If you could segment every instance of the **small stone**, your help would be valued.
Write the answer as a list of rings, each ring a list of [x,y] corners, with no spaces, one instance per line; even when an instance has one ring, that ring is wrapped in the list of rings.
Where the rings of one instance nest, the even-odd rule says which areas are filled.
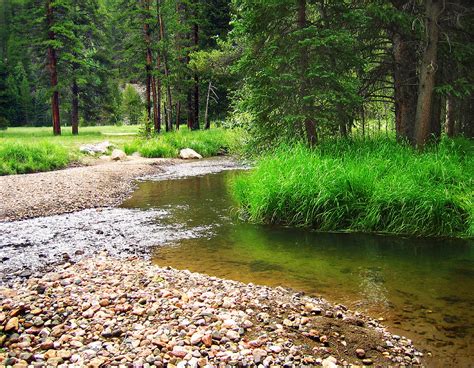
[[[252,353],[254,360],[254,362],[258,364],[259,363],[261,362],[263,358],[267,356],[267,352],[265,350],[261,349],[254,349]]]
[[[364,358],[366,354],[364,349],[359,349],[361,348],[357,349],[356,350],[356,356],[360,359]]]
[[[207,347],[211,347],[212,345],[212,336],[211,334],[207,334],[203,336],[202,339],[203,344]]]
[[[188,351],[184,347],[180,346],[174,346],[172,351],[169,353],[172,355],[179,358],[183,358],[187,355]]]
[[[367,358],[368,359],[363,359],[362,362],[364,365],[372,365],[373,363],[373,361],[372,360]]]
[[[5,331],[7,332],[14,331],[18,331],[19,327],[19,321],[17,317],[12,317],[7,323],[5,327]]]

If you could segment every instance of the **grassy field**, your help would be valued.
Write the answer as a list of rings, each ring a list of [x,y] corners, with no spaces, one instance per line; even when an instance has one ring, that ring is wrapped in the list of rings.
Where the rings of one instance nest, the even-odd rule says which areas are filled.
[[[370,141],[325,141],[316,150],[310,150],[303,146],[285,146],[259,159],[255,169],[234,182],[233,191],[245,217],[251,221],[261,223],[272,223],[308,227],[321,231],[343,231],[406,234],[425,236],[449,236],[472,237],[474,233],[474,144],[467,140],[444,140],[439,147],[420,153],[386,138]]]
[[[138,132],[138,126],[102,126],[98,127],[80,127],[79,135],[73,136],[70,128],[62,128],[62,136],[53,136],[51,127],[14,127],[9,128],[5,131],[0,131],[0,144],[17,141],[15,142],[33,144],[47,142],[49,143],[58,144],[67,149],[78,149],[82,144],[95,143],[107,140],[119,147],[123,147],[127,143],[135,139]]]
[[[186,126],[175,132],[163,133],[156,137],[148,139],[141,138],[138,134],[139,126],[102,126],[100,127],[81,127],[79,136],[72,136],[70,129],[63,129],[62,136],[53,136],[50,128],[33,128],[29,127],[11,128],[5,131],[0,131],[0,175],[18,174],[52,170],[62,168],[75,161],[80,161],[84,156],[79,150],[80,145],[108,141],[118,148],[124,150],[128,155],[138,151],[143,157],[177,157],[180,149],[187,148],[192,148],[205,157],[226,153],[240,145],[242,133],[236,130],[226,130],[218,127],[207,131],[189,131]]]
[[[185,128],[177,132],[165,133],[150,139],[137,139],[132,142],[125,144],[125,152],[130,155],[134,152],[138,152],[144,157],[156,158],[161,157],[177,157],[180,149],[187,148],[193,149],[204,157],[208,157],[233,152],[242,145],[243,133],[238,130],[229,130],[221,128],[215,128],[210,130],[190,131]]]

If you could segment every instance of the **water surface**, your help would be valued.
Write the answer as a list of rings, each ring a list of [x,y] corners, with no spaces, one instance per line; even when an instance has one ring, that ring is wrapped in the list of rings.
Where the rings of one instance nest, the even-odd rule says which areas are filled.
[[[153,260],[159,265],[191,270],[225,278],[274,286],[281,285],[298,289],[365,312],[375,318],[383,318],[392,332],[412,338],[420,348],[434,355],[427,361],[429,366],[449,366],[470,367],[474,356],[474,246],[473,241],[424,239],[354,234],[323,234],[305,230],[247,224],[238,220],[234,204],[228,192],[228,182],[236,175],[245,175],[241,172],[230,171],[221,173],[175,180],[142,182],[133,196],[122,206],[132,208],[167,210],[167,215],[156,219],[169,228],[175,226],[177,231],[207,228],[202,236],[171,241],[165,246],[155,247]]]

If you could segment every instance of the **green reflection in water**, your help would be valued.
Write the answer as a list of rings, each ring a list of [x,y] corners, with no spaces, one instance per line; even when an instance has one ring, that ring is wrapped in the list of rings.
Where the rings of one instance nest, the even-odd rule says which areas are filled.
[[[183,223],[186,229],[211,225],[208,235],[197,239],[187,239],[166,247],[156,247],[153,260],[158,264],[195,271],[226,278],[272,286],[282,285],[293,288],[362,310],[374,317],[383,317],[394,332],[413,338],[419,345],[433,352],[434,358],[429,361],[430,366],[469,366],[474,356],[474,246],[472,241],[460,240],[419,239],[389,236],[354,234],[327,234],[298,229],[253,225],[240,222],[236,217],[228,190],[228,180],[241,172],[226,172],[177,180],[141,183],[134,195],[122,206],[136,208],[166,208],[171,214],[161,221],[170,225]]]

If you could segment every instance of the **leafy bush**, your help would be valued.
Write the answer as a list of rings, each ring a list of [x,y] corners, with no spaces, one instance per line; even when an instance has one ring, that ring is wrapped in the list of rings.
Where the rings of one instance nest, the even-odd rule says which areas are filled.
[[[71,160],[71,157],[66,149],[59,145],[46,142],[38,142],[34,144],[27,144],[16,142],[3,142],[0,146],[0,175],[20,174],[52,170],[62,168],[68,165]]]
[[[253,171],[238,178],[233,184],[233,191],[244,216],[254,222],[279,224],[310,227],[322,231],[345,231],[408,234],[428,236],[474,236],[474,215],[473,194],[474,166],[473,143],[465,140],[444,140],[439,147],[422,153],[388,140],[360,141],[330,140],[325,142],[315,150],[311,150],[302,145],[282,146],[261,158]]]

